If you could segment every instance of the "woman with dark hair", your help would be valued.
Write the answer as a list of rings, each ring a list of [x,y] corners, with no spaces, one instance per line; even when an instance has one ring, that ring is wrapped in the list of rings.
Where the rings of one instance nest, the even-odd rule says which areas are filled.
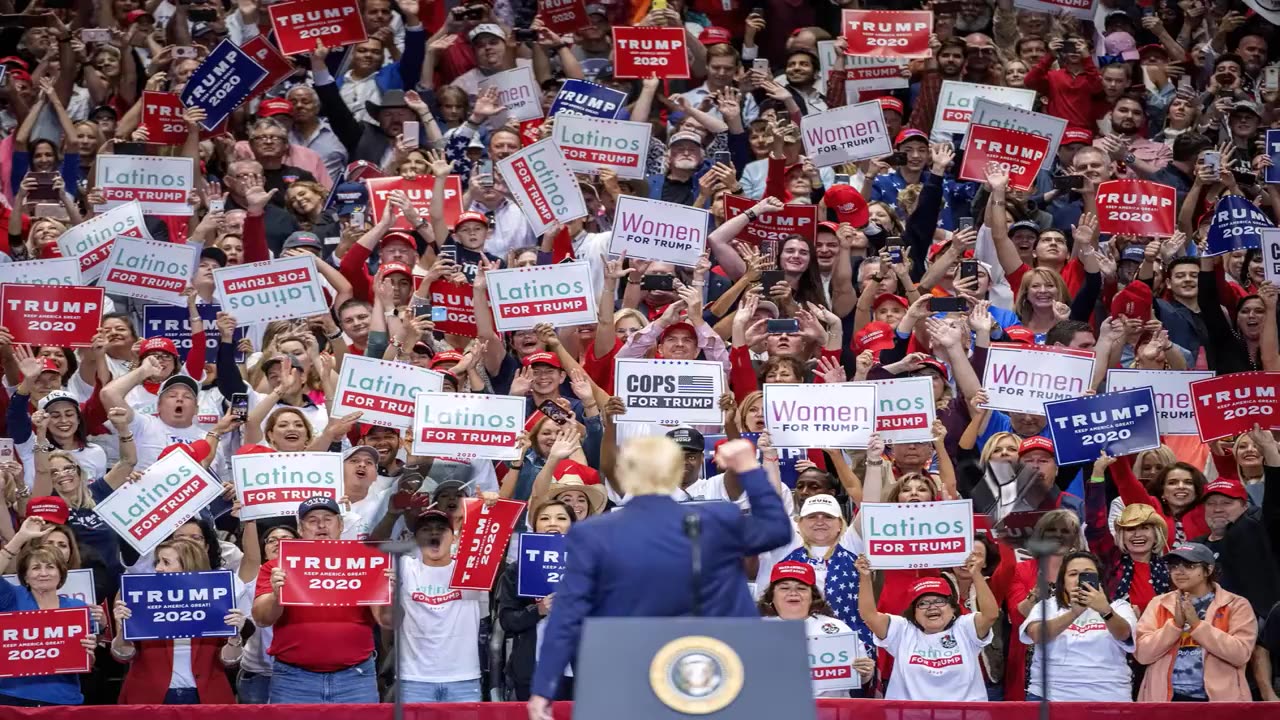
[[[804,363],[794,356],[784,355],[769,358],[760,368],[758,377],[761,385],[768,383],[788,383],[795,384],[804,383],[807,373]]]
[[[875,669],[875,662],[871,655],[873,648],[870,632],[864,624],[857,632],[837,617],[825,600],[817,586],[814,568],[807,563],[788,561],[776,564],[770,575],[770,583],[757,604],[761,617],[788,620],[804,620],[807,638],[813,639],[833,635],[857,635],[852,663],[864,686],[870,681]],[[818,697],[863,697],[860,689],[856,691],[836,690],[814,693]]]
[[[1263,358],[1275,358],[1280,351],[1276,332],[1264,333],[1264,328],[1275,328],[1277,320],[1277,287],[1265,279],[1254,294],[1244,295],[1235,303],[1229,321],[1224,313],[1208,312],[1203,314],[1208,340],[1205,347],[1209,367],[1221,375],[1239,372],[1263,370]],[[1220,303],[1219,282],[1225,283],[1225,276],[1220,276],[1221,266],[1214,257],[1201,258],[1201,270],[1199,274],[1198,299],[1203,307],[1215,307]]]
[[[1185,462],[1177,462],[1164,468],[1147,487],[1143,487],[1134,474],[1128,457],[1119,457],[1110,465],[1111,477],[1125,504],[1148,504],[1158,509],[1167,527],[1167,547],[1189,539],[1209,534],[1209,529],[1204,517],[1203,496],[1208,483],[1203,473],[1197,468]]]
[[[1016,557],[1009,548],[1000,546],[987,532],[979,531],[974,534],[972,555],[981,561],[981,574],[988,584],[1000,605],[1007,593],[1008,580]],[[1003,682],[1005,665],[1005,649],[1008,645],[1008,635],[1009,629],[1005,623],[995,625],[991,642],[981,652],[979,657],[989,700],[996,701],[1003,700]],[[942,571],[943,576],[948,579],[955,588],[962,612],[970,613],[978,611],[978,594],[972,571],[968,565]],[[1003,577],[996,577],[997,570],[1002,568],[1002,560],[1004,564]],[[1008,560],[1002,557],[1002,551],[1009,554]]]
[[[876,645],[885,649],[896,661],[885,695],[887,700],[923,700],[949,702],[980,702],[988,699],[979,661],[979,653],[992,640],[992,629],[999,618],[999,606],[981,572],[983,561],[971,554],[966,563],[977,592],[978,612],[962,615],[959,603],[951,586],[944,578],[921,578],[909,589],[907,609],[899,616],[879,612],[873,587],[871,566],[867,556],[861,554],[855,563],[864,591],[857,596],[859,613],[874,635]]]
[[[506,679],[516,700],[527,701],[531,693],[530,686],[546,617],[550,613],[555,593],[542,598],[523,597],[518,594],[518,566],[516,562],[508,562],[502,577],[498,593],[498,621],[512,644],[506,665]],[[531,514],[533,533],[564,535],[579,518],[567,501],[556,499],[544,502]],[[572,697],[572,676],[562,679],[560,692],[565,700]]]
[[[1042,675],[1047,660],[1049,667],[1049,701],[1126,702],[1131,699],[1131,677],[1126,655],[1133,651],[1137,619],[1130,604],[1123,600],[1109,601],[1101,582],[1100,564],[1097,557],[1088,552],[1078,551],[1067,554],[1060,565],[1053,595],[1044,602],[1037,603],[1018,631],[1023,644],[1037,646],[1037,652],[1032,655],[1026,697],[1027,701],[1039,701],[1043,692]],[[1043,642],[1044,652],[1038,652]]]
[[[784,315],[790,316],[798,309],[803,309],[811,302],[830,309],[830,302],[824,289],[820,270],[813,245],[801,236],[796,235],[785,238],[779,246],[775,265],[783,274],[783,280],[765,290],[769,299],[778,304]],[[768,263],[772,258],[764,258]]]
[[[63,148],[74,147],[76,135],[75,127],[55,88],[51,79],[43,78],[40,83],[38,97],[15,132],[10,173],[10,188],[17,188],[28,172],[57,172],[63,180],[63,191],[75,195],[79,180],[80,158],[77,152],[62,152]],[[54,140],[45,138],[29,139],[39,119],[47,107],[52,110],[62,134],[62,146]]]

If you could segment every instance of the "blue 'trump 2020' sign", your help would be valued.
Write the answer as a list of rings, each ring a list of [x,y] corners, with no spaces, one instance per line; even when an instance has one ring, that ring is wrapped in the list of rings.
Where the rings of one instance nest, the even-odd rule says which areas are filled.
[[[1132,389],[1047,403],[1044,404],[1058,465],[1095,461],[1103,450],[1113,457],[1128,455],[1144,450],[1159,447],[1160,443],[1155,397],[1150,387]]]
[[[159,573],[151,574],[126,574],[121,577],[121,597],[131,612],[130,618],[124,621],[124,636],[126,640],[137,640],[212,637],[230,637],[237,631],[223,621],[225,617],[235,606],[234,587],[231,571],[212,571]]]
[[[268,71],[229,40],[224,40],[210,52],[204,62],[193,71],[179,97],[185,107],[199,107],[205,110],[207,117],[201,124],[207,130],[211,131],[230,115],[248,96],[259,82],[268,75]]]

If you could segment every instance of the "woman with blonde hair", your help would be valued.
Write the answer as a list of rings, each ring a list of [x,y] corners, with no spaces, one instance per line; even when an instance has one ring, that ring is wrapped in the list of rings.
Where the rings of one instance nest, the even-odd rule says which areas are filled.
[[[285,197],[285,207],[294,218],[300,230],[311,232],[321,239],[338,236],[340,231],[338,222],[326,213],[325,203],[329,193],[317,182],[305,180],[298,180],[288,186]]]
[[[747,394],[738,402],[734,420],[739,432],[763,432],[765,428],[765,419],[763,409],[763,392],[758,389]]]
[[[1071,319],[1087,321],[1092,313],[1097,299],[1097,289],[1089,295],[1087,282],[1073,302],[1064,279],[1057,273],[1045,267],[1035,267],[1024,275],[1015,300],[1015,311],[1023,326],[1035,333],[1037,344],[1043,344],[1045,336],[1052,327],[1062,320]],[[1080,302],[1080,297],[1090,296],[1087,308]],[[1076,307],[1082,308],[1078,314]]]

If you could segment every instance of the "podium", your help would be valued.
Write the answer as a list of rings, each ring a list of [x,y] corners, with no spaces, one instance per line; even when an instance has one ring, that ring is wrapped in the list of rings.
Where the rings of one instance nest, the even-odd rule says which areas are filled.
[[[741,618],[587,618],[575,666],[575,692],[573,712],[574,720],[662,720],[688,718],[728,719],[777,717],[792,720],[817,720],[803,623]]]

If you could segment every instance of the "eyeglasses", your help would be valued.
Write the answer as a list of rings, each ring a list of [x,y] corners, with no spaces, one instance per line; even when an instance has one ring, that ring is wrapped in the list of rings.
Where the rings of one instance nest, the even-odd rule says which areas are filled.
[[[240,173],[231,174],[230,177],[243,181],[247,181],[257,179],[265,179],[265,177],[262,173],[252,172],[244,172]]]
[[[918,609],[923,609],[925,610],[944,607],[950,604],[947,600],[939,598],[935,598],[933,599],[926,599],[918,601],[915,606]]]
[[[284,136],[274,135],[260,135],[251,137],[251,141],[262,142],[285,142],[286,138]]]

